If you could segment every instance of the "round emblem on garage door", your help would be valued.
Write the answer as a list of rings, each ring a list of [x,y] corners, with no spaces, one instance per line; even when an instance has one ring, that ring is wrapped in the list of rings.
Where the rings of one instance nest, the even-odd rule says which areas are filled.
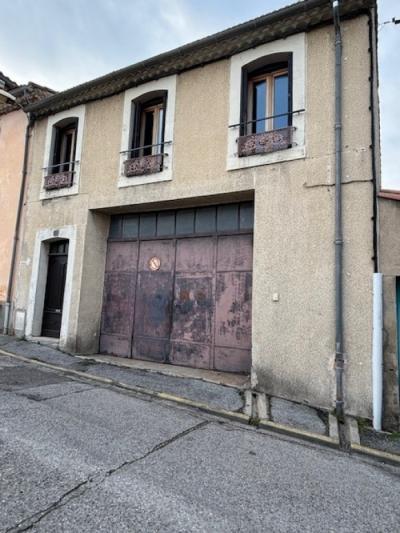
[[[156,257],[152,257],[149,261],[148,264],[151,271],[157,271],[159,270],[161,266],[161,262],[160,258]]]

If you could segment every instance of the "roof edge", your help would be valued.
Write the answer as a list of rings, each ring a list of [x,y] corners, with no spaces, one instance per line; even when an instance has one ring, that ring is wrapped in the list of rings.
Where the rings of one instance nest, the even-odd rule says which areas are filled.
[[[160,78],[208,63],[216,61],[260,44],[249,43],[247,47],[225,55],[221,53],[215,57],[181,67],[177,65],[175,69],[170,67],[170,72],[163,72],[147,77],[143,75],[144,80],[137,82],[124,82],[124,77],[132,76],[140,71],[145,71],[173,60],[184,59],[189,54],[200,51],[206,47],[224,42],[247,32],[271,25],[278,21],[282,24],[283,20],[288,20],[292,17],[312,13],[318,9],[325,10],[330,9],[331,0],[303,0],[295,3],[197,40],[117,70],[57,93],[27,107],[28,111],[38,118],[52,114],[71,107],[117,94],[131,87],[145,83],[153,79]],[[376,5],[376,0],[347,0],[348,4],[343,4],[342,8],[346,17],[351,10],[346,6],[355,5],[350,16],[357,16],[361,11],[370,9]],[[116,86],[113,90],[101,89],[101,86],[108,82],[114,82]],[[286,36],[306,30],[294,24],[294,29],[283,36]],[[93,90],[98,87],[100,95],[82,95],[86,91]],[[330,10],[328,19],[323,21],[324,25],[333,22]],[[321,23],[317,20],[313,26],[317,26]],[[285,37],[278,35],[277,39]]]

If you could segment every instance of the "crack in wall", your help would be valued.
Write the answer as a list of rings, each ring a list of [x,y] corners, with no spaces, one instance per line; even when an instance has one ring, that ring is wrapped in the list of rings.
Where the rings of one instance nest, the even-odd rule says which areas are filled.
[[[59,509],[66,505],[71,501],[84,495],[88,491],[98,487],[109,477],[125,468],[145,459],[151,455],[193,432],[202,428],[211,423],[207,420],[195,425],[156,445],[147,452],[141,456],[124,462],[119,465],[100,474],[90,476],[85,480],[79,483],[61,496],[53,503],[45,509],[35,513],[18,524],[7,529],[4,533],[19,533],[27,531],[31,529],[35,526],[44,518],[54,511]]]

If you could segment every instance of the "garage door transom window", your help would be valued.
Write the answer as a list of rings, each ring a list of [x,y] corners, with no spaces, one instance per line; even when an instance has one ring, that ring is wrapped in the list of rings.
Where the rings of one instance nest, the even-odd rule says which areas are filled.
[[[249,232],[253,230],[254,209],[252,201],[239,203],[170,211],[161,211],[157,213],[132,214],[112,216],[109,235],[109,240],[125,240],[148,239],[159,237],[177,237],[191,235],[208,235],[212,234]]]

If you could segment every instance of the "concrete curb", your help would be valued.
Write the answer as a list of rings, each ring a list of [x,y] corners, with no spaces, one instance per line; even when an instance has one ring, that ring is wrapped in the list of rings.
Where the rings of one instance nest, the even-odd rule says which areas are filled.
[[[351,444],[350,448],[352,452],[358,455],[367,456],[374,459],[385,463],[389,463],[395,466],[400,466],[400,455],[393,454],[376,449],[357,444]]]
[[[243,413],[230,411],[222,409],[213,408],[205,404],[167,393],[153,391],[145,388],[129,385],[121,382],[87,373],[40,361],[36,359],[31,359],[0,349],[0,354],[11,358],[59,372],[67,376],[73,376],[96,382],[105,385],[111,385],[121,389],[158,399],[175,403],[182,406],[194,408],[206,413],[248,425],[252,423],[253,419],[249,416]],[[254,421],[254,425],[260,428],[337,449],[339,449],[339,444],[338,439],[273,422],[269,420],[263,420],[259,421]],[[369,448],[356,444],[351,444],[351,452],[400,466],[400,457],[392,454]]]

